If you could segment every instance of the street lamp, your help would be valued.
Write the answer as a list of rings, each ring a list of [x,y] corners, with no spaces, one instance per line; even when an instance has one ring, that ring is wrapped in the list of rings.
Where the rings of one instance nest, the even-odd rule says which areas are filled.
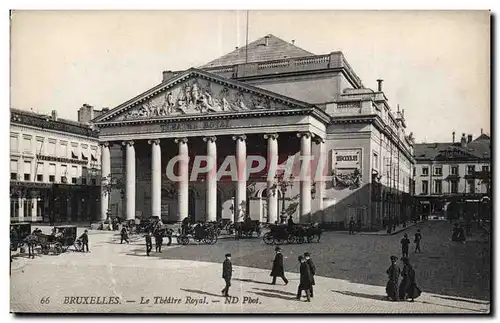
[[[285,207],[285,197],[289,187],[291,188],[293,185],[294,177],[295,176],[291,175],[289,180],[285,179],[284,174],[285,173],[282,173],[277,176],[278,180],[278,184],[281,190],[282,194],[282,208],[280,217],[283,224],[286,220]]]

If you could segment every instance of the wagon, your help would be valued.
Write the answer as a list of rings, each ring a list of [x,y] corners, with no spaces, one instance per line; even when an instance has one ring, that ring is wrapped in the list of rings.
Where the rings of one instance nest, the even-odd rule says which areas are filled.
[[[25,239],[30,235],[31,231],[31,223],[14,223],[10,225],[11,229],[10,237],[11,247],[11,251],[15,251],[19,248],[21,248],[21,252],[25,251],[23,250],[22,250],[25,243]]]
[[[278,245],[286,243],[297,243],[301,244],[305,242],[311,243],[312,242],[319,242],[321,237],[322,231],[321,229],[311,225],[295,225],[291,226],[285,225],[270,225],[270,231],[263,236],[263,240],[265,244],[274,244]]]
[[[56,231],[61,233],[61,236],[56,239],[59,244],[60,242],[60,247],[63,252],[67,251],[72,245],[76,251],[82,251],[83,244],[77,239],[77,227],[74,225],[62,225],[60,226],[56,226],[54,227]]]
[[[178,235],[177,240],[178,244],[185,245],[189,244],[190,238],[197,242],[201,242],[202,241],[207,244],[215,244],[217,241],[217,231],[214,225],[207,223],[200,223],[190,228],[185,233]]]

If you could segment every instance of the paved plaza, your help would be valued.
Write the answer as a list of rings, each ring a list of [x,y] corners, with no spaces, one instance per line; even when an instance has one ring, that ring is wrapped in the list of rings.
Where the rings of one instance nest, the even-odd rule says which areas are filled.
[[[489,243],[482,242],[477,231],[473,230],[472,240],[464,244],[449,241],[450,223],[429,221],[404,231],[411,235],[420,227],[423,233],[422,254],[415,254],[410,248],[410,257],[416,271],[417,283],[424,293],[414,302],[389,302],[384,299],[387,267],[391,253],[400,256],[399,242],[404,232],[391,236],[349,235],[342,233],[325,232],[320,244],[283,245],[286,275],[290,282],[286,287],[278,278],[278,285],[269,285],[274,246],[265,245],[260,238],[235,241],[231,238],[221,239],[214,245],[198,245],[178,246],[175,241],[160,254],[154,252],[146,258],[143,238],[132,239],[130,244],[120,244],[118,232],[90,231],[90,253],[67,252],[58,256],[41,255],[32,260],[22,257],[16,258],[12,264],[11,287],[11,311],[16,312],[72,312],[145,313],[266,312],[288,313],[297,312],[340,313],[489,313],[490,259]],[[311,303],[294,299],[298,283],[298,270],[297,255],[310,251],[317,268],[315,295]],[[221,263],[226,252],[231,252],[234,272],[229,300],[219,294],[224,284],[221,275]]]

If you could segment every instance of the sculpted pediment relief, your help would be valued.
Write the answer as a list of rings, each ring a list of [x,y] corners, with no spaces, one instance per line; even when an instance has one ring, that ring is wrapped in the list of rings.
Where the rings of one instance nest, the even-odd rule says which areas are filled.
[[[133,106],[114,119],[117,120],[126,120],[146,118],[175,116],[193,114],[206,114],[222,112],[236,112],[252,110],[263,110],[282,109],[287,107],[283,104],[276,102],[269,97],[257,93],[253,93],[197,77],[194,77],[171,87],[167,87],[160,93],[153,97]]]

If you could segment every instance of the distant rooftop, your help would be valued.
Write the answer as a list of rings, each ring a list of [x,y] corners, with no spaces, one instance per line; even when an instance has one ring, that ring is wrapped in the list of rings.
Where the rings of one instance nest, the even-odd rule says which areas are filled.
[[[450,149],[462,150],[464,152],[471,154],[478,158],[491,158],[491,143],[490,138],[487,134],[483,134],[474,140],[468,143],[466,147],[461,147],[460,141],[453,143],[454,142],[436,143],[420,143],[415,145],[414,153],[416,160],[422,159],[427,160],[431,160],[435,158],[443,151]]]
[[[287,58],[314,56],[316,55],[281,39],[271,34],[270,34],[244,46],[239,48],[200,67],[201,68],[205,68],[219,66],[223,66],[254,62],[258,62],[276,60]]]

